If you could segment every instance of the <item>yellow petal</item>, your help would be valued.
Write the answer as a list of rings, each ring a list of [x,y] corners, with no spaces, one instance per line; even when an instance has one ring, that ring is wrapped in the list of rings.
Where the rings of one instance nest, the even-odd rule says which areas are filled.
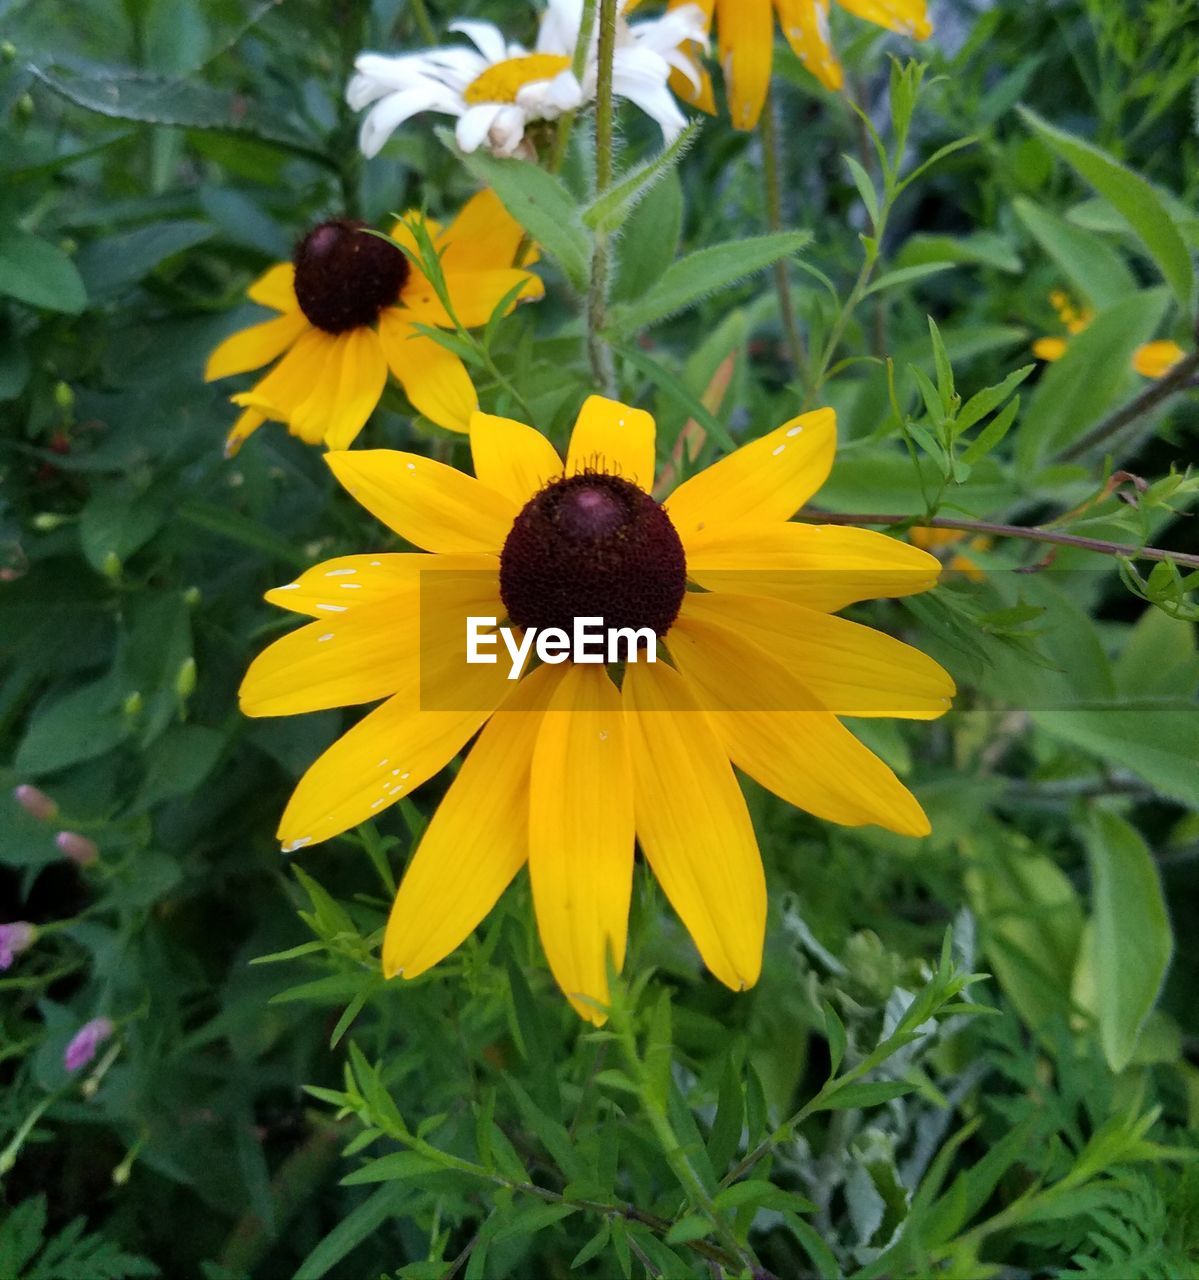
[[[1186,356],[1186,352],[1175,342],[1168,340],[1158,340],[1139,346],[1133,356],[1133,366],[1136,372],[1144,377],[1156,379],[1164,376]]]
[[[669,79],[669,87],[677,97],[709,115],[718,114],[714,89],[711,76],[706,67],[699,61],[700,51],[699,46],[693,45],[688,47],[695,50],[692,59],[699,82],[698,89],[689,77],[673,67]]]
[[[252,283],[247,292],[248,297],[254,302],[281,312],[294,311],[299,307],[294,288],[295,267],[291,262],[277,264],[269,268]]]
[[[842,87],[844,78],[842,68],[830,40],[828,20],[828,0],[775,0],[782,30],[792,49],[812,74],[828,89],[836,91]]]
[[[831,409],[821,409],[798,417],[757,440],[750,442],[683,483],[663,504],[689,552],[692,539],[730,522],[751,519],[759,523],[788,520],[823,484],[831,470],[836,444],[836,415]]]
[[[1068,348],[1068,343],[1064,339],[1057,337],[1042,337],[1034,342],[1032,350],[1036,358],[1049,362],[1054,362],[1062,358]]]
[[[524,238],[524,229],[509,213],[493,190],[488,187],[471,197],[438,239],[438,247],[442,252],[443,270],[457,272],[487,270],[511,265]]]
[[[470,443],[476,477],[483,483],[508,497],[520,508],[551,480],[562,476],[563,466],[557,452],[547,438],[535,429],[517,421],[476,412],[472,417],[470,425]]]
[[[771,76],[773,49],[773,15],[770,0],[717,0],[718,24],[718,50],[730,97],[730,114],[735,127],[745,130],[753,128],[757,123],[766,98]]]
[[[609,999],[605,960],[610,952],[615,968],[623,966],[631,892],[634,854],[633,800],[626,731],[619,694],[602,667],[571,666],[561,681],[540,728],[534,752],[531,779],[529,865],[538,928],[551,971],[581,1017],[600,1026],[607,1018],[591,1001],[606,1005]]]
[[[862,19],[891,31],[921,40],[927,39],[933,33],[933,27],[928,17],[926,0],[837,0],[841,7]]]
[[[734,763],[768,789],[795,806],[823,819],[849,826],[875,824],[904,835],[926,835],[931,828],[919,804],[888,767],[863,746],[828,711],[802,709],[809,694],[796,678],[764,649],[727,628],[692,616],[685,609],[667,638],[672,657],[699,700]]]
[[[438,553],[498,553],[502,548],[517,512],[515,502],[460,471],[422,455],[390,450],[360,450],[328,453],[325,458],[339,481],[356,500],[391,529],[416,546]]]
[[[379,336],[388,365],[414,407],[429,420],[446,429],[461,432],[468,431],[471,414],[478,409],[477,395],[466,368],[457,356],[433,340],[416,333],[403,311],[388,307],[379,316]]]
[[[687,545],[687,569],[691,580],[711,591],[770,596],[824,612],[835,612],[856,601],[916,594],[935,587],[941,567],[935,556],[880,533],[856,528],[781,522],[767,524],[747,521],[693,534]]]
[[[683,606],[688,616],[721,624],[761,646],[794,675],[825,709],[839,716],[933,719],[945,714],[957,689],[945,669],[920,651],[872,628],[779,600],[756,596],[689,593]]]
[[[360,327],[336,335],[326,357],[326,362],[309,395],[293,409],[288,422],[294,432],[307,441],[322,440],[332,449],[345,449],[353,442],[377,405],[386,382],[387,368],[378,337],[372,328]]]
[[[566,669],[543,665],[521,682],[488,722],[434,815],[404,875],[388,921],[383,948],[384,975],[415,978],[457,948],[489,912],[528,856],[530,775],[533,750],[546,705]]]
[[[263,413],[253,408],[246,408],[239,416],[226,438],[224,451],[227,458],[231,458],[237,454],[243,444],[267,419]]]
[[[268,591],[264,598],[270,603],[291,611],[320,618],[349,612],[366,605],[394,598],[416,587],[426,573],[498,573],[498,558],[485,555],[430,556],[423,553],[380,553],[345,556],[323,562],[306,571],[294,582]]]
[[[721,742],[681,676],[665,663],[638,662],[627,666],[622,693],[629,729],[637,836],[656,878],[694,940],[705,963],[720,981],[737,991],[754,985],[760,973],[766,914],[766,887],[759,851],[745,801]]]
[[[502,616],[497,573],[474,572],[426,578],[421,574],[396,596],[351,610],[344,606],[326,606],[343,611],[331,613],[277,640],[253,661],[239,691],[242,713],[253,717],[296,714],[374,701],[403,691],[413,707],[421,705],[429,672],[422,672],[422,656],[440,648],[447,666],[453,653],[465,644],[466,619],[471,616]]]
[[[205,367],[205,380],[210,381],[260,368],[280,355],[311,327],[302,313],[297,311],[284,314],[230,335],[211,354]]]
[[[309,326],[274,368],[250,390],[230,397],[235,403],[255,409],[272,419],[290,423],[295,409],[309,398],[320,383],[335,347],[335,336]],[[309,439],[308,443],[320,443],[320,434]]]
[[[517,298],[509,303],[504,314],[509,314],[518,301],[532,301],[544,296],[544,285],[539,277],[528,271],[513,269],[494,269],[485,271],[445,272],[445,282],[453,309],[452,317],[430,285],[412,285],[412,279],[401,294],[400,302],[410,320],[442,328],[455,328],[454,319],[467,328],[479,327],[487,324],[503,299],[519,285],[523,286]]]
[[[637,484],[647,491],[652,490],[655,466],[655,422],[649,413],[594,394],[585,401],[576,420],[569,446],[565,474],[572,475],[591,470],[620,476]]]

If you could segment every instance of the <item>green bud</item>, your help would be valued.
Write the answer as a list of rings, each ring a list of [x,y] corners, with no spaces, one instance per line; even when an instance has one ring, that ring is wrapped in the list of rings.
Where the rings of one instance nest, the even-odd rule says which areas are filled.
[[[120,578],[122,570],[122,561],[115,551],[110,550],[104,557],[101,568],[104,575],[114,581]]]
[[[66,414],[73,412],[75,402],[75,395],[71,386],[63,381],[59,381],[55,386],[53,395],[56,406]]]
[[[175,691],[181,702],[187,700],[194,691],[197,683],[197,670],[194,658],[188,657],[181,665],[177,673],[175,681]]]
[[[70,517],[52,512],[41,512],[34,515],[31,520],[32,527],[39,532],[51,532],[69,522]]]
[[[135,690],[126,697],[123,703],[123,712],[126,718],[130,720],[136,719],[142,711],[144,706],[144,700],[142,694]]]
[[[15,45],[9,40],[0,41],[0,61],[6,63],[10,63],[15,60],[18,51]]]
[[[34,110],[34,100],[30,94],[24,93],[17,101],[15,105],[15,112],[18,118],[23,121],[29,120],[33,116]]]
[[[184,603],[190,608],[195,608],[202,602],[202,594],[199,588],[193,585],[189,587],[184,591],[183,596]]]

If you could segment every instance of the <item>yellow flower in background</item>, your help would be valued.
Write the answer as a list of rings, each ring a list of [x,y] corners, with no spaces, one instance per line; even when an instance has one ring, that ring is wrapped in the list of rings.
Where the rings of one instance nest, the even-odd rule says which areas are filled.
[[[709,22],[716,21],[718,54],[726,79],[732,122],[740,129],[752,129],[757,123],[767,96],[773,63],[774,22],[776,14],[783,34],[806,68],[828,89],[839,90],[843,83],[843,70],[831,43],[828,22],[829,0],[700,0]],[[921,40],[927,39],[934,30],[928,18],[926,0],[836,0],[840,6],[861,19],[894,32]],[[706,110],[712,110],[711,86],[706,81],[699,93],[678,73],[670,82],[673,89],[686,100]],[[670,0],[669,7],[674,9],[689,0]],[[630,9],[642,0],[631,0]]]
[[[462,944],[527,861],[539,931],[553,975],[582,1017],[599,1024],[608,995],[605,955],[623,963],[636,841],[711,972],[733,990],[751,986],[759,975],[767,905],[763,869],[734,765],[790,803],[828,821],[924,836],[930,827],[919,804],[892,772],[842,725],[838,716],[938,717],[949,708],[954,682],[931,658],[888,636],[833,614],[854,601],[922,592],[935,585],[941,565],[927,553],[874,531],[791,522],[829,474],[836,446],[833,411],[806,413],[683,482],[662,504],[653,499],[656,424],[646,412],[592,396],[578,415],[564,463],[546,437],[522,423],[475,413],[469,430],[475,477],[419,455],[385,450],[329,453],[328,463],[347,490],[396,534],[429,554],[362,554],[320,564],[266,599],[314,620],[274,643],[253,662],[241,689],[242,709],[251,716],[287,715],[383,700],[310,767],[294,793],[278,829],[285,852],[327,840],[378,814],[440,771],[482,729],[410,861],[386,928],[384,973],[414,979]],[[546,660],[513,683],[502,645],[497,666],[466,663],[467,617],[505,620],[521,640],[584,617],[603,618],[609,627],[644,628],[662,641],[659,662],[625,661],[619,688],[608,666]]]
[[[310,231],[298,245],[293,262],[271,266],[248,290],[249,299],[280,314],[228,337],[211,354],[204,374],[209,381],[278,363],[252,389],[231,398],[245,409],[227,439],[230,455],[267,419],[281,421],[306,442],[343,450],[352,443],[379,402],[390,369],[417,410],[439,426],[464,433],[479,402],[462,360],[412,326],[455,327],[428,279],[398,247],[417,251],[410,220],[422,216],[414,213],[391,228],[391,241],[346,218],[327,221]],[[489,189],[474,196],[447,228],[428,218],[424,222],[440,258],[446,288],[457,319],[467,328],[485,324],[504,297],[523,282],[522,299],[537,299],[544,291],[538,276],[513,266],[524,232]]]
[[[1187,355],[1182,347],[1172,340],[1156,340],[1139,346],[1133,354],[1132,367],[1139,375],[1152,379],[1162,378]],[[1057,290],[1050,294],[1050,300],[1069,336],[1074,336],[1086,329],[1095,317],[1091,310],[1078,308],[1064,291]],[[1048,362],[1054,362],[1062,358],[1068,349],[1068,339],[1058,336],[1044,336],[1035,341],[1032,349],[1036,357]]]
[[[982,582],[986,575],[973,558],[959,549],[964,542],[966,551],[985,552],[994,544],[990,537],[973,537],[966,541],[966,535],[960,531],[933,527],[915,526],[908,531],[908,538],[912,545],[944,558],[948,571],[961,573],[972,582]]]

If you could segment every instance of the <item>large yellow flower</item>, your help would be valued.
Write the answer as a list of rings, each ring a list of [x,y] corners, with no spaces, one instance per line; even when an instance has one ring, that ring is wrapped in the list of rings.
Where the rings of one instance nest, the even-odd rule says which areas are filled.
[[[478,398],[460,358],[412,326],[455,327],[426,275],[396,246],[417,249],[411,214],[391,228],[392,244],[355,221],[339,219],[322,223],[307,234],[297,248],[294,262],[273,265],[249,288],[250,299],[279,313],[276,317],[231,335],[210,355],[205,375],[208,381],[261,368],[282,356],[282,360],[250,390],[232,397],[244,410],[228,437],[227,451],[232,453],[267,419],[285,422],[293,434],[308,442],[342,450],[351,444],[382,396],[389,368],[419,412],[442,427],[465,433]],[[544,289],[537,275],[513,266],[524,234],[491,190],[475,195],[446,229],[427,219],[455,316],[465,328],[485,324],[504,297],[523,282],[522,300],[540,297]]]
[[[775,13],[784,36],[807,69],[829,89],[839,90],[843,83],[843,70],[831,43],[828,22],[829,0],[698,0],[710,23],[716,19],[719,59],[725,75],[733,124],[741,129],[755,128],[767,96],[772,69]],[[923,40],[933,34],[925,0],[836,0],[840,6],[864,20],[897,33]],[[671,87],[686,100],[711,111],[711,87],[705,83],[698,91],[678,72],[671,78]],[[669,0],[672,9],[697,0]],[[627,9],[635,8],[642,0],[632,0]]]
[[[482,732],[428,826],[403,879],[385,934],[385,974],[413,978],[441,960],[471,933],[527,860],[541,939],[554,976],[581,1016],[599,1024],[607,994],[605,955],[623,963],[636,840],[711,972],[733,989],[747,988],[759,975],[766,908],[763,868],[734,765],[787,801],[826,820],[920,836],[930,829],[921,807],[896,776],[839,722],[839,715],[935,718],[948,709],[954,683],[936,663],[902,642],[832,614],[857,600],[922,592],[935,584],[940,565],[930,554],[876,532],[790,521],[829,473],[835,449],[835,415],[826,409],[800,416],[685,481],[661,504],[652,497],[656,425],[646,412],[593,396],[578,415],[565,464],[544,436],[524,424],[476,413],[469,428],[475,478],[419,455],[392,451],[330,452],[327,461],[348,492],[396,533],[425,552],[353,556],[319,565],[266,598],[315,620],[274,643],[253,663],[241,690],[242,710],[253,716],[291,714],[386,699],[325,752],[301,779],[278,829],[285,851],[324,841],[377,814],[441,770],[481,727]],[[515,636],[593,616],[661,636],[665,656],[608,666],[544,662],[513,684],[506,666],[465,663],[467,617],[508,620]]]

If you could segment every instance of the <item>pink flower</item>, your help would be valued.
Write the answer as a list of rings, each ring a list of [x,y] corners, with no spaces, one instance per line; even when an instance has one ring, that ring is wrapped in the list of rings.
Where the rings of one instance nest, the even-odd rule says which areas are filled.
[[[23,784],[14,788],[13,797],[21,807],[34,818],[44,821],[50,821],[57,815],[58,807],[54,800],[38,788],[29,784]]]
[[[60,851],[80,867],[87,867],[99,859],[99,849],[95,842],[75,832],[61,831],[55,836],[55,842]]]
[[[113,1022],[104,1016],[88,1021],[72,1038],[64,1051],[64,1064],[66,1071],[74,1073],[88,1065],[93,1059],[98,1049],[113,1033],[115,1029]]]
[[[0,970],[8,970],[12,965],[17,955],[29,948],[36,938],[36,927],[25,920],[8,923],[0,924]]]

